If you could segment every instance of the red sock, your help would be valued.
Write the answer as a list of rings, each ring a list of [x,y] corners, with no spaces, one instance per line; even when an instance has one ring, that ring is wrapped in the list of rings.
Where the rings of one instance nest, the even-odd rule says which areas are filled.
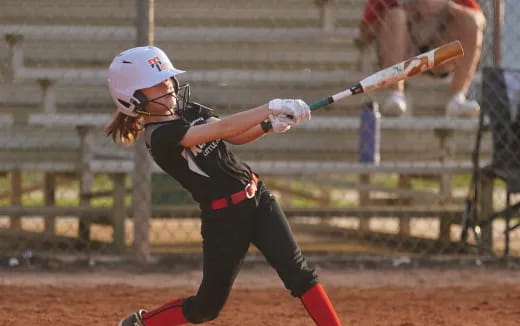
[[[304,306],[311,317],[314,321],[317,326],[341,326],[339,319],[324,289],[320,284],[317,284],[302,295],[301,300]]]
[[[185,301],[184,299],[179,299],[167,303],[160,307],[143,314],[143,320],[146,326],[173,326],[180,325],[188,323],[183,314],[183,305]]]

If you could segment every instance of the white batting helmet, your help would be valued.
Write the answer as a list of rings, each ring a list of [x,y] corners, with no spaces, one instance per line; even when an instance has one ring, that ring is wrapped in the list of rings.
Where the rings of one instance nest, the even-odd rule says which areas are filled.
[[[110,66],[108,72],[108,82],[111,95],[117,107],[118,111],[126,115],[134,117],[138,115],[135,111],[140,102],[133,94],[138,90],[154,86],[185,71],[174,68],[170,60],[162,50],[154,46],[145,46],[128,49],[115,57]]]

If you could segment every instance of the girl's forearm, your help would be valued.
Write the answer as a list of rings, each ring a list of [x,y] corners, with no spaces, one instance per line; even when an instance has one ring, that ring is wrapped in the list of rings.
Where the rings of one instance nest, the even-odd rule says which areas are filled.
[[[191,147],[203,143],[217,139],[226,139],[237,136],[260,124],[264,120],[268,117],[269,113],[268,105],[264,105],[245,111],[233,114],[220,120],[206,124],[198,125],[189,128],[183,139],[181,141],[181,145],[185,147]]]
[[[236,113],[224,118],[217,122],[219,124],[219,128],[223,135],[221,138],[225,139],[229,137],[232,137],[241,133],[246,132],[252,128],[259,125],[263,121],[268,118],[269,114],[269,109],[267,104],[254,108],[249,110]]]
[[[265,131],[263,130],[259,124],[258,124],[245,132],[232,137],[229,137],[225,139],[229,143],[237,145],[244,144],[251,142],[265,135]]]

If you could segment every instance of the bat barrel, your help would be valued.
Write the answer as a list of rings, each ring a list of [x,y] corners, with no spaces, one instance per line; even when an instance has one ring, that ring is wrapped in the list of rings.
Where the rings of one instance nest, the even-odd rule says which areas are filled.
[[[371,75],[364,79],[357,85],[326,98],[324,98],[310,104],[309,105],[311,111],[324,107],[345,97],[362,93],[377,89],[382,88],[399,81],[410,77],[442,64],[464,56],[464,52],[460,41],[457,40],[444,45],[430,51],[414,57]]]
[[[437,66],[449,61],[459,58],[464,56],[464,52],[461,44],[458,40],[449,43],[436,49],[434,53],[434,66]]]
[[[361,81],[362,88],[366,92],[382,88],[399,81],[413,76],[433,68],[447,62],[463,56],[464,54],[461,43],[458,41],[454,41],[434,49],[430,51],[411,58],[375,73],[367,77]]]

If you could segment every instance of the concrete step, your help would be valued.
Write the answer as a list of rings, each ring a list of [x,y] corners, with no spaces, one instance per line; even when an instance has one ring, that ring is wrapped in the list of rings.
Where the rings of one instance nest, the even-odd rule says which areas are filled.
[[[246,146],[231,146],[236,153],[242,158],[249,161],[268,158],[272,160],[325,161],[358,162],[359,130],[308,129],[302,124],[283,135],[264,137]],[[78,134],[73,127],[41,127],[30,125],[0,129],[0,154],[7,161],[38,161],[44,157],[59,161],[78,158],[79,140]],[[433,130],[407,129],[383,129],[381,140],[381,161],[439,161],[442,150],[439,140]],[[115,145],[109,138],[104,136],[100,129],[94,132],[94,140],[93,151],[95,159],[131,159],[133,149]],[[455,144],[454,150],[455,154],[454,161],[468,162],[473,148],[474,132],[470,130],[455,130],[454,138]],[[489,155],[491,151],[491,140],[487,135],[483,139],[482,147],[483,157]],[[304,124],[313,124],[312,120]]]
[[[340,41],[312,40],[294,40],[290,42],[276,41],[269,41],[248,43],[244,42],[237,43],[229,42],[216,43],[210,42],[188,43],[175,43],[157,40],[156,44],[169,54],[175,65],[185,70],[206,69],[244,68],[251,69],[279,69],[283,70],[302,69],[332,69],[353,70],[357,69],[359,58],[359,52],[350,40],[345,39]],[[25,40],[23,44],[24,61],[26,66],[64,68],[104,68],[108,67],[112,59],[123,50],[134,46],[132,41],[121,41],[91,42],[85,47],[85,41],[69,41]],[[9,50],[3,41],[0,45],[0,59],[7,63]]]
[[[18,125],[10,128],[1,128],[0,133],[1,137],[0,142],[0,155],[3,161],[38,161],[44,158],[59,161],[75,160],[79,159],[80,140],[77,131],[72,127],[68,128],[44,127],[40,127],[33,125],[27,126]],[[105,159],[127,159],[131,158],[133,149],[115,145],[110,138],[105,137],[101,129],[97,129],[93,136],[93,152],[94,158]]]
[[[273,98],[302,98],[309,103],[330,95],[357,83],[360,79],[353,79],[354,74],[346,74],[342,72],[310,72],[306,79],[304,73],[298,75],[300,79],[289,80],[290,76],[272,77],[273,82],[269,82],[269,74],[247,76],[248,71],[243,71],[244,76],[224,72],[220,75],[213,70],[212,74],[205,74],[201,72],[193,72],[181,81],[189,81],[192,86],[192,99],[216,108],[222,112],[231,112],[253,107],[266,102]],[[56,86],[56,103],[59,108],[68,107],[68,110],[86,110],[90,112],[100,112],[100,108],[112,110],[113,106],[105,81],[101,78],[95,85],[66,84],[62,83]],[[439,81],[429,81],[423,77],[418,77],[409,81],[408,94],[408,99],[414,115],[444,115],[444,104],[449,100],[449,83]],[[18,112],[22,106],[37,107],[42,101],[42,92],[40,86],[34,81],[27,80],[18,84],[0,83],[0,106],[4,112],[10,112],[6,109],[11,107]],[[374,92],[351,97],[316,112],[316,114],[338,114],[355,115],[359,114],[363,103],[374,99],[382,102],[385,92]]]
[[[164,0],[156,2],[155,18],[157,26],[271,26],[316,27],[320,26],[320,13],[319,9],[312,0],[256,1],[239,1],[235,0],[221,1],[183,1],[177,0],[173,1]],[[37,5],[31,0],[14,1],[10,0],[3,0],[0,20],[7,23],[20,22],[34,24],[38,23],[55,24],[64,23],[73,25],[85,23],[91,25],[132,25],[135,20],[136,5],[132,2],[93,0],[86,2],[72,2],[65,0],[54,1],[50,0],[38,1]],[[363,1],[355,1],[339,1],[335,11],[338,18],[338,26],[355,26],[360,19],[363,6]]]
[[[234,150],[243,158],[249,160],[256,160],[268,157],[273,160],[289,158],[296,160],[334,160],[350,162],[358,161],[359,135],[359,130],[341,131],[324,130],[309,132],[298,126],[281,137],[265,137],[245,146],[233,146]],[[439,161],[442,151],[439,140],[433,131],[409,130],[385,130],[381,134],[381,161]],[[474,131],[465,131],[454,134],[454,144],[455,161],[470,161],[471,154],[474,144]],[[491,153],[491,144],[490,137],[483,138],[482,149],[483,157]],[[304,123],[312,124],[312,120]]]
[[[278,42],[286,43],[295,41],[316,42],[338,42],[344,40],[351,40],[359,34],[357,28],[338,28],[331,30],[313,27],[290,28],[284,27],[235,27],[231,26],[221,27],[159,27],[154,28],[155,41],[207,44],[212,43],[230,43],[239,44],[243,43]],[[0,33],[10,35],[23,35],[23,40],[38,40],[67,42],[74,41],[83,41],[106,42],[123,41],[134,42],[136,37],[136,31],[134,26],[115,26],[109,25],[105,26],[75,25],[32,25],[17,23],[19,24],[0,24]]]

